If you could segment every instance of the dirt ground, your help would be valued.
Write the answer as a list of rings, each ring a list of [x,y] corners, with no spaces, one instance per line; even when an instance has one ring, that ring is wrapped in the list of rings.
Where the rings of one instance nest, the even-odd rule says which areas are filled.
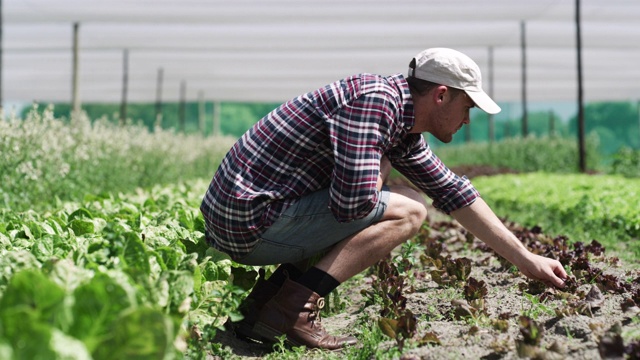
[[[472,261],[470,277],[486,283],[487,293],[484,297],[484,309],[473,317],[457,319],[455,315],[456,306],[452,301],[464,301],[463,289],[437,284],[430,274],[432,266],[418,262],[406,279],[413,289],[404,291],[407,300],[406,308],[418,317],[416,339],[431,331],[441,343],[414,347],[409,346],[402,359],[520,359],[517,343],[524,339],[519,320],[520,315],[527,315],[537,323],[544,333],[539,346],[529,347],[530,352],[524,357],[542,359],[602,359],[601,350],[609,359],[622,358],[619,333],[627,347],[632,339],[640,340],[640,320],[637,307],[632,307],[625,312],[621,303],[632,297],[630,291],[614,291],[596,282],[577,281],[577,288],[570,292],[553,289],[547,290],[548,299],[543,301],[539,295],[531,295],[526,292],[528,280],[518,272],[505,266],[492,251],[486,249],[478,239],[468,238],[456,222],[442,215],[430,216],[431,228],[426,237],[444,244],[441,256],[451,260],[464,257]],[[381,308],[376,305],[365,307],[365,299],[361,293],[361,289],[370,289],[374,276],[366,274],[344,284],[339,289],[340,299],[348,299],[346,309],[338,314],[323,318],[323,325],[333,334],[351,334],[358,331],[359,320],[366,316],[377,319]],[[606,253],[602,255],[589,257],[591,265],[621,282],[635,288],[639,284],[640,274],[638,264],[623,264]],[[262,345],[249,343],[236,339],[227,332],[219,332],[215,341],[230,349],[239,359],[258,359],[269,353],[270,349]],[[579,306],[589,291],[601,292],[605,299],[588,311]],[[382,348],[394,346],[395,342],[390,339],[381,344]],[[515,224],[509,224],[514,232],[523,232],[522,228]],[[504,319],[507,326],[495,326],[497,319]],[[618,327],[617,332],[610,332],[616,323]],[[603,344],[615,344],[608,347]]]

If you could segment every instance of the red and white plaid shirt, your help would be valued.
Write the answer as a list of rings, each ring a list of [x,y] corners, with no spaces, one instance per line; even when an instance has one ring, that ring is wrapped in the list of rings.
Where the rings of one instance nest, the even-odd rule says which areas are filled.
[[[327,205],[340,223],[364,217],[378,204],[378,193],[376,189],[381,157],[386,154],[394,167],[431,198],[435,207],[447,213],[471,204],[480,195],[466,177],[459,177],[449,170],[431,150],[421,135],[408,133],[414,125],[413,103],[407,82],[401,74],[385,77],[369,74],[360,74],[333,83],[284,103],[263,118],[239,139],[226,156],[215,174],[201,206],[206,225],[206,237],[209,244],[236,259],[250,252],[262,234],[292,202],[306,194],[325,188],[330,188],[330,201]]]

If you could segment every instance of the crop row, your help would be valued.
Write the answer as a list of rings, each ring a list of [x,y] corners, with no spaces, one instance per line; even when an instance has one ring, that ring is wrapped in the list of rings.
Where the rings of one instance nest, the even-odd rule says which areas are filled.
[[[637,259],[640,254],[640,246],[637,241],[640,237],[640,209],[637,202],[640,197],[640,188],[636,179],[610,175],[599,175],[531,173],[516,175],[505,175],[475,178],[473,182],[485,199],[498,214],[527,226],[541,226],[545,232],[567,235],[573,240],[586,242],[597,238],[613,251],[630,260]]]
[[[106,118],[93,121],[82,113],[69,119],[54,118],[52,107],[38,113],[36,108],[24,119],[0,119],[0,207],[21,211],[57,208],[60,201],[79,201],[87,194],[118,192],[132,192],[138,187],[147,188],[157,184],[167,184],[194,178],[209,178],[233,142],[231,138],[206,138],[199,135],[185,135],[158,128],[150,132],[146,127],[133,124],[122,126],[108,122]]]
[[[493,143],[469,143],[453,146],[438,146],[434,151],[448,166],[469,165],[489,165],[498,168],[506,168],[521,172],[544,171],[548,172],[567,173],[578,171],[578,149],[577,140],[552,136],[537,137],[532,135],[525,138],[511,138]],[[600,157],[598,153],[598,141],[596,137],[590,135],[586,140],[587,169],[597,169],[600,165]]]
[[[244,290],[231,284],[230,277],[235,264],[210,248],[203,242],[203,222],[198,210],[199,200],[207,184],[202,182],[158,188],[126,197],[110,195],[92,198],[81,204],[70,203],[55,211],[40,215],[34,212],[19,213],[8,211],[0,212],[0,359],[64,358],[69,359],[119,359],[142,358],[167,359],[203,353],[203,347],[210,346],[210,337],[228,316],[233,316],[237,302]],[[236,268],[236,284],[241,283],[243,273],[251,280],[257,275],[252,268]]]
[[[42,213],[3,210],[0,214],[0,358],[60,358],[83,359],[140,358],[199,358],[204,354],[215,353],[213,338],[226,318],[237,319],[236,306],[257,275],[253,268],[237,265],[206,245],[203,240],[203,221],[197,207],[208,182],[200,180],[171,186],[159,187],[129,195],[104,195],[87,197],[84,202],[66,203],[56,210]],[[540,174],[480,179],[475,180],[479,189],[491,199],[500,202],[499,190],[489,188],[489,180],[515,188],[522,186],[528,190],[519,191],[530,198],[547,198],[546,206],[553,206],[557,193],[531,189],[535,179],[543,185],[566,178]],[[615,190],[630,186],[622,178],[580,177],[566,180],[578,190],[601,189],[613,196]],[[609,179],[609,186],[594,181]],[[560,201],[569,209],[571,200]],[[631,206],[626,214],[637,214]],[[627,190],[630,199],[636,195]]]

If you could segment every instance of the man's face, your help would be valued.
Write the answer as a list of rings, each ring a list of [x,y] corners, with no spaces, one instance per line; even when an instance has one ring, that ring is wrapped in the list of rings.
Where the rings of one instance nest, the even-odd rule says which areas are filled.
[[[437,110],[433,115],[436,117],[432,119],[434,125],[429,132],[439,140],[445,143],[449,143],[452,139],[454,134],[465,124],[470,124],[469,114],[470,110],[475,104],[464,91],[457,90],[453,90],[461,92],[454,96],[451,91],[445,93],[441,103]]]

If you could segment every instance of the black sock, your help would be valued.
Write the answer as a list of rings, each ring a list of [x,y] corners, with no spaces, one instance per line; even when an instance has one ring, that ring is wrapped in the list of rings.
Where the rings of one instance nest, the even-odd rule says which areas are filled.
[[[312,267],[295,281],[320,295],[321,297],[325,297],[333,290],[341,284],[337,280],[327,273],[315,267]]]
[[[287,277],[294,281],[300,277],[303,273],[296,267],[290,263],[286,263],[280,265],[269,278],[268,280],[279,287],[283,284]]]

